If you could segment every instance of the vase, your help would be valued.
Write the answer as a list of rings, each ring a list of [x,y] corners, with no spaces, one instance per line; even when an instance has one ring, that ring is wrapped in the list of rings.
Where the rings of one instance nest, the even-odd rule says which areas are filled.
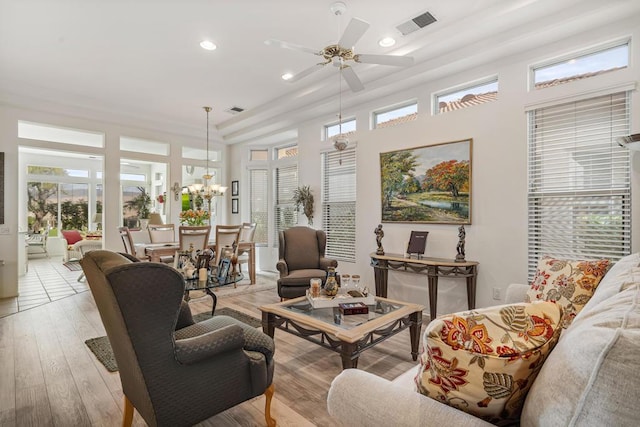
[[[339,287],[336,278],[335,268],[331,267],[328,270],[328,276],[324,288],[326,295],[331,296],[335,296],[338,292]]]

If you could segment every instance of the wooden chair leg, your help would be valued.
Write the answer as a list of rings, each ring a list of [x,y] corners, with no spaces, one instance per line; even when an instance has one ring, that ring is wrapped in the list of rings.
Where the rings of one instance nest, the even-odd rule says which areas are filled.
[[[125,394],[124,399],[124,410],[122,426],[125,427],[131,427],[132,423],[133,415],[134,408],[131,402],[127,397]]]
[[[271,403],[275,388],[273,382],[265,391],[265,417],[266,423],[268,427],[276,427],[276,421],[271,416]]]

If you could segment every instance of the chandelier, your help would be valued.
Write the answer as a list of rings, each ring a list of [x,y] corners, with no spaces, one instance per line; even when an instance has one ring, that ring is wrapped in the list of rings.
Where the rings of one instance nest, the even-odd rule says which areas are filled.
[[[219,196],[223,196],[228,187],[217,184],[210,184],[210,180],[214,177],[210,174],[209,167],[209,113],[213,108],[206,106],[202,108],[206,111],[207,120],[206,139],[206,171],[202,178],[203,178],[203,184],[198,183],[188,186],[188,190],[196,197],[199,196],[206,200],[211,219],[211,202],[214,197]]]

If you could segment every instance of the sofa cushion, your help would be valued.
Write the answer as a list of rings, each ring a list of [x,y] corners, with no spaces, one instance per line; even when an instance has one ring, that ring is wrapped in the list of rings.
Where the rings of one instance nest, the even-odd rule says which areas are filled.
[[[625,280],[625,276],[634,268],[640,266],[640,253],[635,253],[624,257],[616,262],[610,268],[605,276],[598,285],[597,290],[582,311],[587,310],[614,295],[620,292],[622,286]]]
[[[517,422],[527,393],[545,359],[556,343],[561,332],[562,308],[554,302],[533,302],[492,307],[439,317],[428,325],[424,335],[424,347],[421,357],[421,369],[416,379],[418,391],[425,395],[493,423],[501,425]]]
[[[71,246],[79,241],[83,240],[83,238],[81,234],[78,230],[61,230],[62,234],[67,243],[68,246]]]
[[[525,299],[525,303],[539,300],[556,302],[561,305],[564,311],[564,322],[563,327],[567,328],[590,299],[599,283],[609,268],[609,259],[590,261],[583,260],[577,261],[557,259],[545,256],[539,260],[538,266],[530,288]]]
[[[640,399],[640,327],[640,281],[634,284],[627,282],[621,291],[587,310],[583,310],[570,327],[563,332],[563,337],[547,359],[529,393],[521,417],[521,426],[565,426],[569,425],[620,426],[638,425],[638,403]]]

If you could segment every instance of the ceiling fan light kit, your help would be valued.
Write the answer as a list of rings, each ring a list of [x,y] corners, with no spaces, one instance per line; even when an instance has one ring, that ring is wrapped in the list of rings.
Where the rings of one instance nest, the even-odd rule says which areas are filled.
[[[289,79],[282,78],[288,82],[293,83],[317,71],[330,63],[340,69],[342,76],[353,93],[363,90],[364,86],[355,72],[347,62],[351,61],[358,63],[406,67],[413,64],[413,58],[406,56],[383,55],[373,54],[355,54],[353,47],[369,28],[370,24],[363,20],[356,18],[352,18],[345,29],[337,44],[332,44],[320,49],[315,49],[283,41],[271,39],[264,41],[267,45],[309,53],[323,58],[323,62],[317,63],[293,75]],[[335,16],[342,16],[346,11],[346,4],[342,2],[334,2],[329,9]],[[390,47],[396,41],[388,37],[383,39]]]

